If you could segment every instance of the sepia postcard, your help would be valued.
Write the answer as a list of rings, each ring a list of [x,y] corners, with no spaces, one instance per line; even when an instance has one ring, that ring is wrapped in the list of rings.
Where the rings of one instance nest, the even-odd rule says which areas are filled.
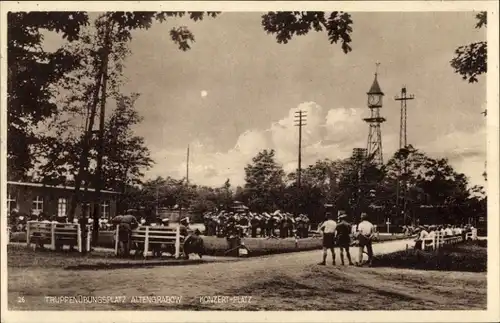
[[[6,1],[1,3],[1,172],[1,322],[469,322],[499,322],[499,144],[498,3],[494,1],[115,1]]]

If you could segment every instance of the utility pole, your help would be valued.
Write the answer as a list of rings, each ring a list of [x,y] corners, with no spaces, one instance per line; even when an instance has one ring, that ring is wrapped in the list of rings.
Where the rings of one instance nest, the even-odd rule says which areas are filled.
[[[307,113],[304,111],[300,110],[295,112],[295,126],[299,126],[299,134],[298,155],[298,159],[297,180],[297,187],[301,188],[301,161],[302,153],[301,155],[302,147],[302,127],[306,125],[308,125],[304,122],[306,121]]]
[[[401,102],[400,115],[400,122],[399,145],[399,149],[406,149],[408,145],[407,142],[407,101],[415,99],[413,94],[407,94],[407,90],[406,86],[402,86],[400,97],[396,96],[394,99]],[[403,191],[403,205],[402,209],[403,215],[403,220],[406,220],[407,214],[407,185],[406,181],[401,179],[401,172],[397,181],[396,194],[396,202],[397,216],[400,217],[400,201],[401,187]],[[407,157],[405,154],[402,167],[403,174],[407,173]]]
[[[186,183],[189,187],[189,164],[190,148],[188,144],[187,151],[187,155],[186,172]]]
[[[185,190],[186,191],[188,191],[189,187],[189,162],[190,152],[190,148],[189,143],[187,148],[186,163],[186,190],[182,189],[181,200],[179,203],[179,224],[182,217],[182,204]]]
[[[156,211],[155,213],[157,219],[159,215],[159,188],[157,183],[156,188]]]

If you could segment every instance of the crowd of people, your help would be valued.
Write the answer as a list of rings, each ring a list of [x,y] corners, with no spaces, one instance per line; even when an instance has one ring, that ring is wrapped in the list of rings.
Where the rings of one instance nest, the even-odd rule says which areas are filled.
[[[80,219],[76,217],[70,222],[68,216],[62,216],[50,215],[44,212],[37,213],[33,212],[29,215],[24,214],[19,212],[17,209],[13,209],[10,213],[8,219],[8,224],[11,232],[21,232],[26,231],[26,228],[28,221],[36,221],[48,223],[54,222],[57,223],[80,223]],[[99,220],[99,226],[100,230],[113,230],[113,226],[111,222],[105,217],[101,217]],[[93,224],[94,220],[92,218],[88,218],[87,224]]]
[[[466,235],[475,228],[471,225],[467,224],[459,225],[453,225],[450,224],[446,225],[422,225],[417,227],[412,230],[413,235],[416,235],[415,244],[415,249],[422,249],[423,241],[433,239],[439,232],[443,237],[461,236],[464,241],[466,240]],[[404,233],[408,235],[412,235],[408,232],[408,233]]]
[[[205,235],[210,236],[226,237],[235,235],[241,237],[266,237],[271,238],[278,237],[282,238],[293,237],[304,238],[308,237],[310,228],[310,221],[307,215],[303,214],[295,215],[277,210],[271,214],[266,212],[260,213],[247,212],[243,211],[237,212],[229,212],[225,211],[213,212],[208,212],[204,214],[203,219],[205,230]]]

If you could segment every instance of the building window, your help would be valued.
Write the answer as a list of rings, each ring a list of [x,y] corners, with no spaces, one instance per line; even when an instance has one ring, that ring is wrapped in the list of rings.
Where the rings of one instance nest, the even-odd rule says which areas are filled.
[[[8,194],[7,201],[7,208],[9,215],[11,211],[12,210],[16,208],[17,208],[17,203],[15,198],[10,194]]]
[[[33,210],[35,214],[40,214],[42,211],[43,213],[43,197],[39,196],[36,196],[35,200],[33,202]]]
[[[58,201],[58,215],[59,217],[63,217],[67,215],[66,214],[67,202],[65,198],[59,198]]]
[[[101,205],[101,217],[108,218],[109,216],[109,201],[104,201]]]

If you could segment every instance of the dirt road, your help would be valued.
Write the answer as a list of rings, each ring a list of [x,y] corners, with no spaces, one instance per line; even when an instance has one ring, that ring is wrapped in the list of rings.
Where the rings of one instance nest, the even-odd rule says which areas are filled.
[[[462,303],[469,307],[482,306],[483,298],[480,284],[486,284],[486,276],[467,273],[421,273],[417,271],[333,266],[316,266],[321,257],[321,251],[311,251],[254,258],[234,262],[212,263],[191,266],[85,271],[70,271],[61,269],[15,268],[9,270],[9,307],[13,309],[26,309],[121,310],[142,309],[157,310],[161,309],[234,310],[240,309],[251,310],[267,309],[326,310],[331,308],[328,299],[336,292],[336,309],[375,309],[379,306],[401,309],[428,308],[432,305],[437,308],[460,308]],[[389,277],[400,278],[403,271],[407,278],[417,275],[422,282],[431,276],[447,288],[441,293],[432,290],[432,285],[427,291],[420,286],[408,289],[402,285],[393,284]],[[95,298],[91,303],[85,304],[69,299],[59,302],[51,296],[73,296],[81,300],[78,295],[109,296],[127,296],[115,303],[100,303]],[[410,240],[399,240],[374,245],[375,255],[405,249]],[[374,302],[368,304],[360,300],[372,293]],[[456,285],[457,274],[464,281],[460,286]],[[163,296],[160,298],[140,298],[135,296]],[[352,248],[352,256],[357,259],[357,248]],[[17,303],[18,297],[23,297],[24,303]],[[222,296],[215,299],[203,296]],[[174,299],[166,296],[176,296],[181,298]],[[385,275],[379,275],[380,271],[385,271]]]

